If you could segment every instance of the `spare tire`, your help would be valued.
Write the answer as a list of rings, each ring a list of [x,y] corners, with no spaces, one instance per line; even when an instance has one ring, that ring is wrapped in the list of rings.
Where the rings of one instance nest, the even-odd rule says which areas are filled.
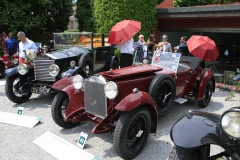
[[[93,73],[93,61],[90,55],[86,53],[81,56],[79,61],[78,66],[84,70],[87,74],[92,75]]]
[[[159,115],[162,116],[166,115],[170,110],[172,107],[173,106],[176,93],[176,89],[175,84],[173,78],[168,75],[156,75],[150,84],[149,89],[148,87],[148,92],[155,102],[158,112]]]

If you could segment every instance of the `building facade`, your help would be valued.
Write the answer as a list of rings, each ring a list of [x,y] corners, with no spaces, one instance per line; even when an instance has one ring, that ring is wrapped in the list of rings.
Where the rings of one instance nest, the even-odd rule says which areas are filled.
[[[215,41],[218,47],[220,54],[218,60],[224,63],[239,63],[240,49],[240,4],[239,2],[228,4],[208,5],[204,6],[184,7],[175,8],[173,5],[173,0],[166,0],[157,6],[158,21],[157,26],[154,31],[154,35],[158,35],[158,41],[161,41],[162,34],[168,34],[168,40],[173,46],[177,46],[179,43],[180,37],[183,36],[191,37],[191,35],[201,35],[208,36]],[[229,56],[224,55],[227,49]]]

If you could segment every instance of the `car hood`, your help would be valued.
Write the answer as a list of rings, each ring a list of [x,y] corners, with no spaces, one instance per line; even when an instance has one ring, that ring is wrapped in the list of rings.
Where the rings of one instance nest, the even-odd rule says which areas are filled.
[[[120,78],[132,76],[144,74],[147,74],[159,71],[160,71],[164,68],[161,67],[149,64],[144,64],[140,65],[137,65],[128,67],[120,68],[122,69],[117,69],[109,71],[98,73],[109,80],[119,79]]]
[[[40,57],[42,58],[53,59],[55,60],[56,59],[63,59],[77,56],[81,55],[85,53],[89,53],[90,51],[89,49],[77,47],[72,47],[72,48],[57,50],[44,55],[44,56]]]

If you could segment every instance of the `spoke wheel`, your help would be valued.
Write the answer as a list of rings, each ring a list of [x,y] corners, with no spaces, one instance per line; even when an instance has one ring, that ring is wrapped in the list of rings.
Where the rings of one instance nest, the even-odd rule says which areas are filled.
[[[93,71],[93,62],[91,56],[88,54],[83,54],[80,59],[79,62],[79,67],[81,67],[87,74],[92,75]]]
[[[204,108],[207,107],[211,99],[212,94],[213,90],[213,84],[211,80],[210,80],[207,85],[205,89],[204,98],[200,101],[198,101],[199,106],[200,108]]]
[[[150,84],[148,91],[148,92],[154,100],[158,110],[158,114],[161,116],[165,115],[169,112],[172,107],[173,106],[176,92],[176,89],[174,81],[171,76],[165,75],[157,75],[152,81]]]
[[[9,77],[7,77],[5,86],[5,90],[6,94],[9,99],[10,100],[15,103],[23,103],[27,101],[31,96],[32,95],[31,91],[30,91],[23,93],[19,93],[19,75],[15,74],[17,75],[13,75]]]
[[[151,122],[151,118],[150,114],[148,110],[145,106],[139,106],[138,108],[133,110],[133,111],[125,113],[122,113],[117,123],[114,133],[113,145],[116,153],[117,153],[117,155],[124,159],[132,159],[138,155],[143,149],[147,141],[150,132]]]
[[[66,110],[69,102],[69,98],[67,94],[64,92],[58,92],[54,98],[53,102],[52,103],[52,107],[51,111],[52,117],[55,123],[61,127],[64,128],[71,128],[77,125],[78,125],[78,124],[70,122],[67,122],[63,120],[66,118]]]

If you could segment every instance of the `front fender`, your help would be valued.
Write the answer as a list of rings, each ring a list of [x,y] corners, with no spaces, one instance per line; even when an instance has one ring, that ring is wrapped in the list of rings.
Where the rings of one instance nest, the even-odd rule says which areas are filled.
[[[215,90],[215,80],[213,75],[211,71],[206,71],[208,72],[205,72],[203,76],[202,76],[200,81],[197,86],[197,89],[195,98],[197,101],[201,101],[204,97],[205,91],[205,89],[210,79],[211,81],[212,79],[213,85],[213,93]]]
[[[140,91],[136,93],[133,93],[125,97],[115,108],[117,110],[123,112],[129,112],[142,105],[146,106],[149,110],[151,115],[152,124],[151,122],[151,133],[155,133],[156,131],[157,125],[158,115],[155,103],[151,96],[145,92],[141,91]]]
[[[63,72],[62,71],[61,78],[64,78],[68,76],[69,75],[73,75],[77,73],[83,77],[84,78],[88,78],[88,76],[86,72],[81,68],[76,66],[72,67],[68,69]]]
[[[81,99],[79,98],[83,98],[84,94],[83,96],[81,90],[75,89],[73,85],[70,85],[63,89],[64,92],[66,92],[69,98],[69,102],[67,107],[66,110],[66,119],[67,119],[74,113],[78,110],[83,108],[83,104],[81,103]]]
[[[62,79],[61,79],[53,84],[52,87],[54,89],[62,91],[64,88],[72,84],[72,78],[73,78],[71,75],[70,77],[66,77]]]
[[[5,71],[4,76],[5,74],[5,78],[9,77],[15,74],[19,74],[18,71],[17,67],[13,67],[15,68],[10,68],[6,70]]]
[[[173,142],[178,146],[185,148],[193,148],[209,144],[216,144],[220,146],[221,146],[221,142],[220,138],[222,133],[222,130],[220,124],[220,120],[221,116],[219,115],[205,112],[197,111],[192,111],[194,112],[189,113],[176,122],[172,128],[171,133],[170,135]]]

